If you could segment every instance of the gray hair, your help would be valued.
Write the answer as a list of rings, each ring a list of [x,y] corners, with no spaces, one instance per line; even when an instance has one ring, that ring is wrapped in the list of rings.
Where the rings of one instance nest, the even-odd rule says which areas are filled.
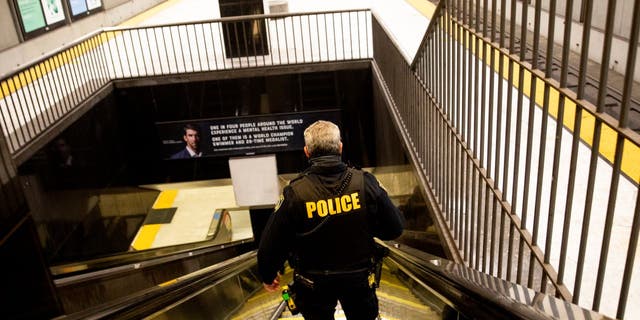
[[[340,155],[340,129],[334,123],[327,121],[320,120],[315,122],[305,129],[304,134],[304,138],[307,149],[311,156],[336,155]]]

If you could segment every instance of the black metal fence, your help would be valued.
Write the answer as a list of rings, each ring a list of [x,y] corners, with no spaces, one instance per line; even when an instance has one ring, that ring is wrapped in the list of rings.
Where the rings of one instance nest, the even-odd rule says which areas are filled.
[[[237,69],[374,58],[374,70],[383,79],[396,117],[434,208],[446,242],[452,247],[452,258],[475,269],[622,318],[629,315],[630,292],[638,289],[638,280],[633,281],[640,220],[640,199],[638,195],[640,139],[628,126],[637,46],[630,46],[619,117],[613,117],[603,112],[608,85],[599,86],[596,104],[584,99],[590,32],[591,1],[586,1],[582,53],[579,60],[578,84],[572,90],[567,83],[569,60],[568,45],[563,47],[559,81],[553,77],[553,64],[540,61],[552,61],[556,20],[549,14],[546,51],[540,50],[541,0],[535,1],[532,16],[529,7],[516,0],[441,1],[413,63],[407,62],[383,27],[367,10],[355,10],[285,15],[249,16],[192,23],[135,28],[108,28],[88,36],[9,75],[0,80],[0,124],[8,150],[2,157],[14,156],[115,80]],[[640,3],[635,2],[630,43],[638,43]],[[5,186],[15,183],[15,173],[7,158],[0,174]],[[605,29],[603,57],[611,50],[612,31]],[[607,61],[603,61],[599,82],[607,85]],[[586,272],[584,265],[597,264],[597,271]],[[564,35],[570,34],[571,24],[565,24]],[[615,1],[610,1],[609,11],[615,11]],[[533,36],[525,26],[533,24]]]
[[[367,10],[340,11],[263,15],[224,18],[209,21],[128,28],[107,28],[92,34],[9,75],[3,77],[0,81],[0,112],[1,126],[11,154],[15,155],[82,104],[110,84],[112,80],[151,77],[272,66],[368,59],[372,58],[371,39],[371,13]]]
[[[545,292],[619,318],[638,314],[639,310],[627,310],[630,294],[639,287],[639,280],[633,280],[640,220],[640,198],[638,194],[640,137],[628,127],[633,73],[637,58],[637,46],[629,45],[628,62],[618,120],[603,111],[608,92],[606,60],[602,64],[597,106],[584,98],[589,45],[591,1],[587,1],[577,85],[569,88],[568,81],[571,23],[564,24],[560,70],[553,70],[557,64],[540,62],[554,60],[554,28],[558,27],[552,11],[547,20],[545,52],[541,50],[541,1],[535,1],[532,8],[517,1],[451,1],[441,1],[413,62],[406,62],[383,27],[374,20],[374,59],[395,106],[395,112],[408,144],[415,154],[413,158],[424,174],[427,191],[437,203],[434,207],[445,234],[444,239],[458,249],[452,256],[477,270]],[[640,19],[640,5],[636,0],[634,20],[629,43],[637,44]],[[606,29],[603,57],[610,52],[611,30]],[[566,1],[567,16],[571,17],[573,1]],[[609,10],[615,11],[615,1],[610,1]],[[553,77],[559,71],[559,81]]]

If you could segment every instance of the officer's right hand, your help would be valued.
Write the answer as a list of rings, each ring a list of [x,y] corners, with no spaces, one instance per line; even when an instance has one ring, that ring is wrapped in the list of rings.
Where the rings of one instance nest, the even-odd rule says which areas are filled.
[[[279,290],[280,284],[279,286],[280,280],[280,275],[278,274],[274,279],[271,284],[263,283],[264,288],[269,292],[275,292]]]

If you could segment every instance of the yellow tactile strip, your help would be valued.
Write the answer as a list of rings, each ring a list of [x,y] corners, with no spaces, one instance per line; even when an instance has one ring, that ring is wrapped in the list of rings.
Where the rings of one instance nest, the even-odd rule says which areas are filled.
[[[634,183],[640,184],[640,146],[625,138],[621,167],[621,171]],[[617,137],[616,131],[611,127],[603,123],[600,138],[599,153],[612,164],[614,160]],[[592,148],[596,118],[595,115],[583,109],[580,131],[580,139]],[[563,126],[573,133],[577,107],[575,101],[565,96],[564,102]],[[405,0],[425,16],[431,19],[436,6],[426,0]],[[550,86],[549,95],[549,113],[554,119],[558,119],[558,108],[560,101],[560,92],[556,89]],[[481,61],[490,56],[492,50],[490,46],[486,46],[486,51],[481,58],[476,48],[477,38],[473,35],[468,35],[466,43],[461,43]],[[544,81],[536,77],[536,91],[534,96],[537,107],[544,105]],[[524,70],[523,85],[522,92],[529,100],[532,95],[530,91],[532,74],[529,70]],[[503,71],[501,76],[505,80],[509,80],[509,57],[502,55]],[[512,84],[515,88],[519,88],[517,81],[520,66],[517,62],[513,64]],[[495,73],[499,72],[500,54],[499,49],[492,49],[496,61],[493,66]],[[464,30],[460,30],[456,37],[460,44]],[[427,8],[433,6],[433,10]]]
[[[35,65],[28,69],[8,78],[0,84],[0,99],[12,94],[23,87],[28,85],[38,79],[83,55],[87,52],[95,48],[121,33],[120,31],[109,31],[101,34],[55,55],[52,57]],[[141,23],[160,12],[169,8],[182,0],[169,0],[137,15],[129,19],[118,25],[122,27],[128,27],[135,26]]]
[[[436,5],[433,3],[427,0],[404,0],[412,6],[423,15],[428,18],[430,19],[432,18],[435,11]]]
[[[135,26],[141,23],[160,12],[168,9],[181,1],[182,0],[169,0],[154,7],[121,23],[119,26]]]
[[[132,243],[131,247],[136,250],[142,250],[151,248],[152,245],[162,225],[163,224],[148,224],[144,225],[140,228],[136,237]],[[153,206],[153,209],[162,209],[171,207],[178,193],[178,190],[165,190],[160,193]]]
[[[624,145],[624,151],[622,159],[621,168],[622,172],[630,178],[630,180],[636,183],[640,183],[640,151],[640,147],[626,138]],[[600,138],[600,146],[599,151],[602,156],[613,164],[615,154],[617,135],[616,131],[608,125],[603,123]],[[536,76],[536,91],[532,96],[531,89],[531,82],[532,76],[531,71],[525,69],[523,72],[522,93],[529,99],[533,96],[536,104],[539,107],[544,104],[544,98],[545,82]],[[592,147],[596,119],[595,115],[583,109],[580,131],[580,139],[589,146]],[[565,96],[564,99],[564,106],[563,125],[569,131],[574,132],[574,124],[577,108],[576,102]],[[487,46],[485,53],[481,58],[477,53],[476,47],[476,37],[470,36],[464,46],[471,49],[474,55],[480,60],[485,60],[485,57],[490,57],[492,49],[495,58],[495,62],[493,68],[496,73],[499,72],[500,55],[500,51]],[[560,104],[560,92],[553,87],[549,87],[549,113],[554,119],[558,119],[558,107]],[[517,63],[513,63],[512,84],[515,88],[519,89],[518,82],[519,73],[521,66]],[[502,78],[509,81],[509,57],[502,55],[503,71]],[[458,39],[463,39],[460,33]]]

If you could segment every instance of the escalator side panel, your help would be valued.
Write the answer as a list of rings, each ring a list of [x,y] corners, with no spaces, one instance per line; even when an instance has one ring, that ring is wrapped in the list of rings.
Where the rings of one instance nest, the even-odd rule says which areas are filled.
[[[151,287],[179,277],[241,254],[250,250],[252,245],[247,244],[232,247],[202,255],[198,255],[147,267],[131,270],[106,277],[100,277],[96,279],[58,286],[58,295],[63,306],[65,315],[81,311]]]
[[[255,266],[238,274],[221,281],[193,295],[189,298],[156,313],[148,318],[161,320],[168,319],[177,320],[186,319],[228,319],[230,315],[239,309],[253,292],[262,286],[256,275]]]

